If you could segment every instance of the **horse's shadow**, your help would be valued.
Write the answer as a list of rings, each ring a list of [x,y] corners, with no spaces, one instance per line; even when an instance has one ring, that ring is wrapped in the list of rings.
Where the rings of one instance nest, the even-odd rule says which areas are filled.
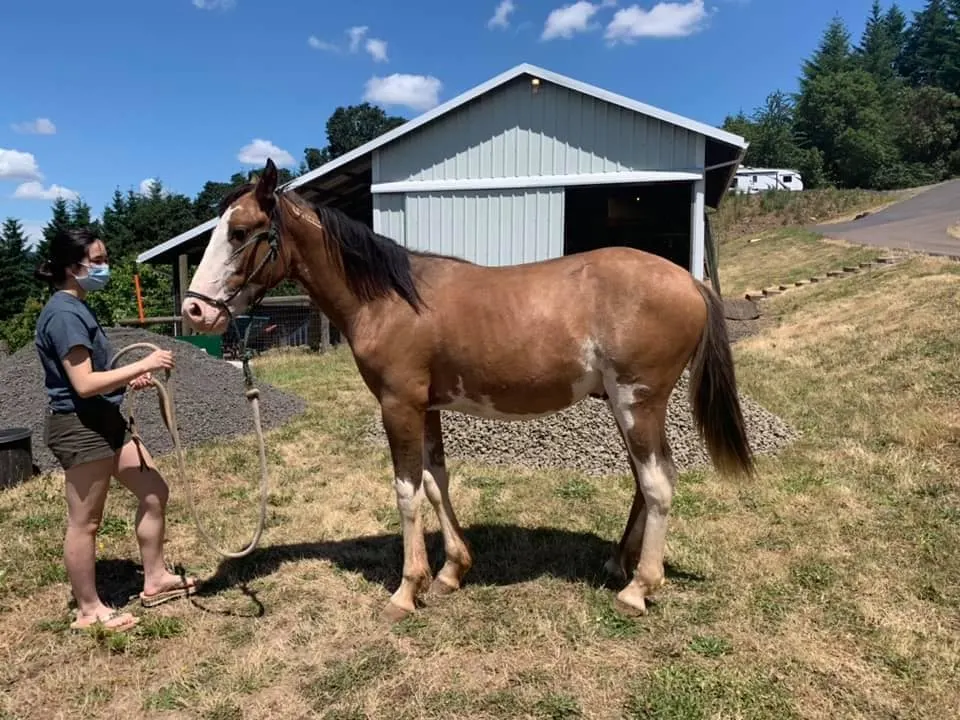
[[[511,525],[482,524],[465,528],[464,533],[473,553],[474,565],[465,580],[465,585],[512,585],[547,576],[573,582],[585,582],[593,587],[620,588],[623,582],[611,578],[602,567],[613,551],[616,545],[592,533],[567,531],[555,528],[530,528]],[[366,581],[380,585],[392,593],[400,584],[403,555],[401,534],[369,536],[336,541],[279,545],[258,548],[244,558],[229,558],[222,561],[212,576],[202,581],[197,594],[208,597],[235,587],[245,588],[251,581],[273,574],[282,564],[313,559],[327,560],[342,571],[359,573]],[[441,534],[436,532],[425,535],[432,569],[436,573],[443,561],[443,543]],[[685,583],[703,582],[707,579],[699,574],[676,568],[666,563],[666,577]]]

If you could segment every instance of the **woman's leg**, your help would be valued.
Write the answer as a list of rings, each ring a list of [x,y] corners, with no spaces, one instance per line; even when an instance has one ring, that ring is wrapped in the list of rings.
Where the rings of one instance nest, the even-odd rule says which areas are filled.
[[[164,558],[163,551],[166,507],[169,495],[169,488],[157,469],[147,449],[131,440],[127,442],[116,456],[115,475],[120,483],[130,490],[138,499],[138,508],[135,520],[137,537],[144,569],[144,599],[174,590],[194,589],[196,583],[191,577],[186,580],[168,571]],[[141,472],[140,465],[141,452],[146,466]]]
[[[100,526],[111,475],[112,459],[106,458],[72,467],[66,471],[65,491],[68,511],[67,526],[64,542],[64,559],[73,594],[78,606],[78,615],[75,626],[82,627],[100,620],[108,627],[127,627],[136,621],[129,613],[111,619],[115,611],[104,604],[97,593],[95,578],[96,535]]]

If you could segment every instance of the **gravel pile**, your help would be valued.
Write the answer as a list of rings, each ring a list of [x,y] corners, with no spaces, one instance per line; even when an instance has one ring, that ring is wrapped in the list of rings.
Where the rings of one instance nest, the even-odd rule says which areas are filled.
[[[466,459],[502,466],[516,465],[538,469],[563,468],[576,470],[595,476],[631,473],[625,447],[606,401],[588,397],[576,405],[546,418],[516,422],[491,421],[452,412],[442,411],[445,449],[449,458]],[[670,398],[667,415],[667,431],[677,467],[682,470],[710,465],[706,450],[696,431],[687,398],[689,374],[685,371]],[[749,398],[741,395],[741,403],[747,426],[748,441],[756,454],[772,454],[791,443],[798,436],[786,423]],[[387,448],[378,411],[367,426],[365,436],[368,441]]]
[[[115,352],[132,343],[148,342],[174,352],[177,365],[171,377],[181,441],[187,447],[220,438],[254,433],[252,414],[245,396],[242,370],[214,357],[191,344],[140,329],[106,329]],[[42,370],[34,345],[30,343],[14,354],[0,360],[0,427],[30,427],[33,432],[33,460],[42,471],[59,470],[59,464],[43,443],[44,416],[48,405]],[[125,401],[124,409],[133,408],[140,433],[153,456],[173,451],[172,441],[160,416],[156,391],[148,389]],[[257,381],[260,392],[261,419],[265,430],[276,427],[304,411],[306,406],[302,400]],[[146,356],[149,351],[137,350],[120,359],[120,364],[127,364]]]

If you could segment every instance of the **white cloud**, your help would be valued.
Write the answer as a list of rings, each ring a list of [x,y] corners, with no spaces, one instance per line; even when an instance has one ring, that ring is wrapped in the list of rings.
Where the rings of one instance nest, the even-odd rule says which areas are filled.
[[[11,127],[15,132],[23,134],[52,135],[56,133],[56,127],[54,123],[47,118],[38,118],[35,120],[12,124]]]
[[[644,9],[636,5],[618,10],[607,27],[605,37],[612,45],[618,42],[629,43],[640,37],[669,38],[684,37],[699,31],[708,14],[704,6],[703,0],[689,0],[689,2],[660,2],[649,10]]]
[[[495,27],[506,28],[509,26],[509,16],[516,8],[515,4],[510,0],[502,0],[496,8],[493,15],[488,21],[487,26],[491,29]]]
[[[19,180],[39,180],[43,177],[33,154],[10,149],[0,148],[0,179]]]
[[[376,38],[371,38],[366,41],[365,47],[366,51],[371,55],[375,62],[388,62],[387,51],[387,42]]]
[[[424,111],[436,106],[439,102],[438,96],[442,86],[441,81],[432,76],[415,75],[395,73],[386,77],[372,77],[367,83],[363,99],[367,101],[387,105],[400,105],[409,107],[415,110]]]
[[[575,33],[587,32],[598,27],[591,24],[591,20],[601,8],[615,4],[616,0],[603,0],[597,3],[592,3],[585,0],[578,0],[577,2],[557,8],[551,11],[546,19],[541,37],[544,41],[559,38],[571,38]]]
[[[356,26],[348,29],[347,32],[350,38],[350,44],[349,46],[350,52],[356,52],[358,49],[361,42],[369,29],[368,26]]]
[[[20,184],[13,193],[13,197],[17,199],[34,200],[54,200],[61,197],[67,200],[73,200],[79,198],[79,193],[73,190],[54,184],[45,189],[39,181],[31,181]]]
[[[236,4],[236,0],[193,0],[193,4],[196,8],[206,10],[214,10],[218,9],[227,10],[232,9]]]
[[[334,52],[339,52],[339,47],[336,45],[320,39],[312,35],[308,39],[308,44],[312,49]]]
[[[152,187],[154,183],[160,183],[156,178],[147,178],[142,180],[139,186],[139,194],[148,197],[152,195]],[[161,184],[160,191],[160,196],[166,196],[170,194]]]
[[[346,32],[349,38],[349,50],[352,54],[358,52],[362,43],[365,51],[372,57],[375,62],[387,62],[387,42],[378,38],[368,38],[364,41],[369,30],[369,26],[355,26],[348,29]]]
[[[354,26],[345,31],[349,38],[348,49],[350,53],[357,53],[362,46],[375,62],[388,62],[388,42],[379,38],[367,37],[369,26]],[[337,53],[341,52],[341,47],[335,43],[329,42],[311,34],[306,42],[312,49]]]
[[[239,162],[249,165],[264,165],[268,158],[272,158],[275,164],[281,167],[290,167],[295,165],[295,160],[289,152],[278,147],[270,141],[257,138],[240,150],[238,156]]]

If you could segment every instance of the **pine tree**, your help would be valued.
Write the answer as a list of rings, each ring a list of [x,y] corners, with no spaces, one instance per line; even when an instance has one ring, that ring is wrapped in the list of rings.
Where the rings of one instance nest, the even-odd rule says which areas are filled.
[[[896,74],[896,65],[899,49],[895,41],[887,18],[882,14],[879,0],[874,0],[870,15],[867,20],[860,42],[855,52],[859,66],[873,76],[882,90],[888,89]]]
[[[947,0],[947,5],[949,25],[949,34],[947,42],[947,58],[945,59],[942,77],[944,88],[956,95],[960,96],[960,0]]]
[[[887,32],[894,49],[895,57],[894,63],[896,74],[901,77],[904,77],[903,67],[905,40],[906,42],[907,20],[906,16],[896,3],[893,3],[884,16],[884,23],[887,29]]]
[[[3,291],[0,295],[0,321],[4,321],[21,312],[27,299],[33,290],[32,275],[32,256],[28,249],[26,236],[20,221],[11,217],[6,220],[0,230],[0,287]]]
[[[817,49],[811,58],[804,61],[802,67],[802,75],[800,79],[800,90],[802,94],[811,82],[822,76],[844,71],[851,68],[851,58],[850,35],[843,21],[839,16],[834,16],[823,35]]]
[[[130,227],[130,218],[131,208],[119,189],[115,189],[112,199],[111,204],[104,209],[102,223],[102,236],[110,255],[117,258],[124,257],[135,242],[135,236]]]
[[[62,197],[57,197],[53,203],[51,220],[45,225],[42,231],[43,239],[39,242],[35,251],[40,260],[46,259],[50,243],[55,236],[62,230],[70,229],[72,226],[72,220],[67,201]]]
[[[914,87],[930,86],[945,87],[945,75],[949,75],[949,65],[953,27],[944,0],[929,0],[922,11],[914,13],[914,21],[906,32],[903,67],[905,76]]]

